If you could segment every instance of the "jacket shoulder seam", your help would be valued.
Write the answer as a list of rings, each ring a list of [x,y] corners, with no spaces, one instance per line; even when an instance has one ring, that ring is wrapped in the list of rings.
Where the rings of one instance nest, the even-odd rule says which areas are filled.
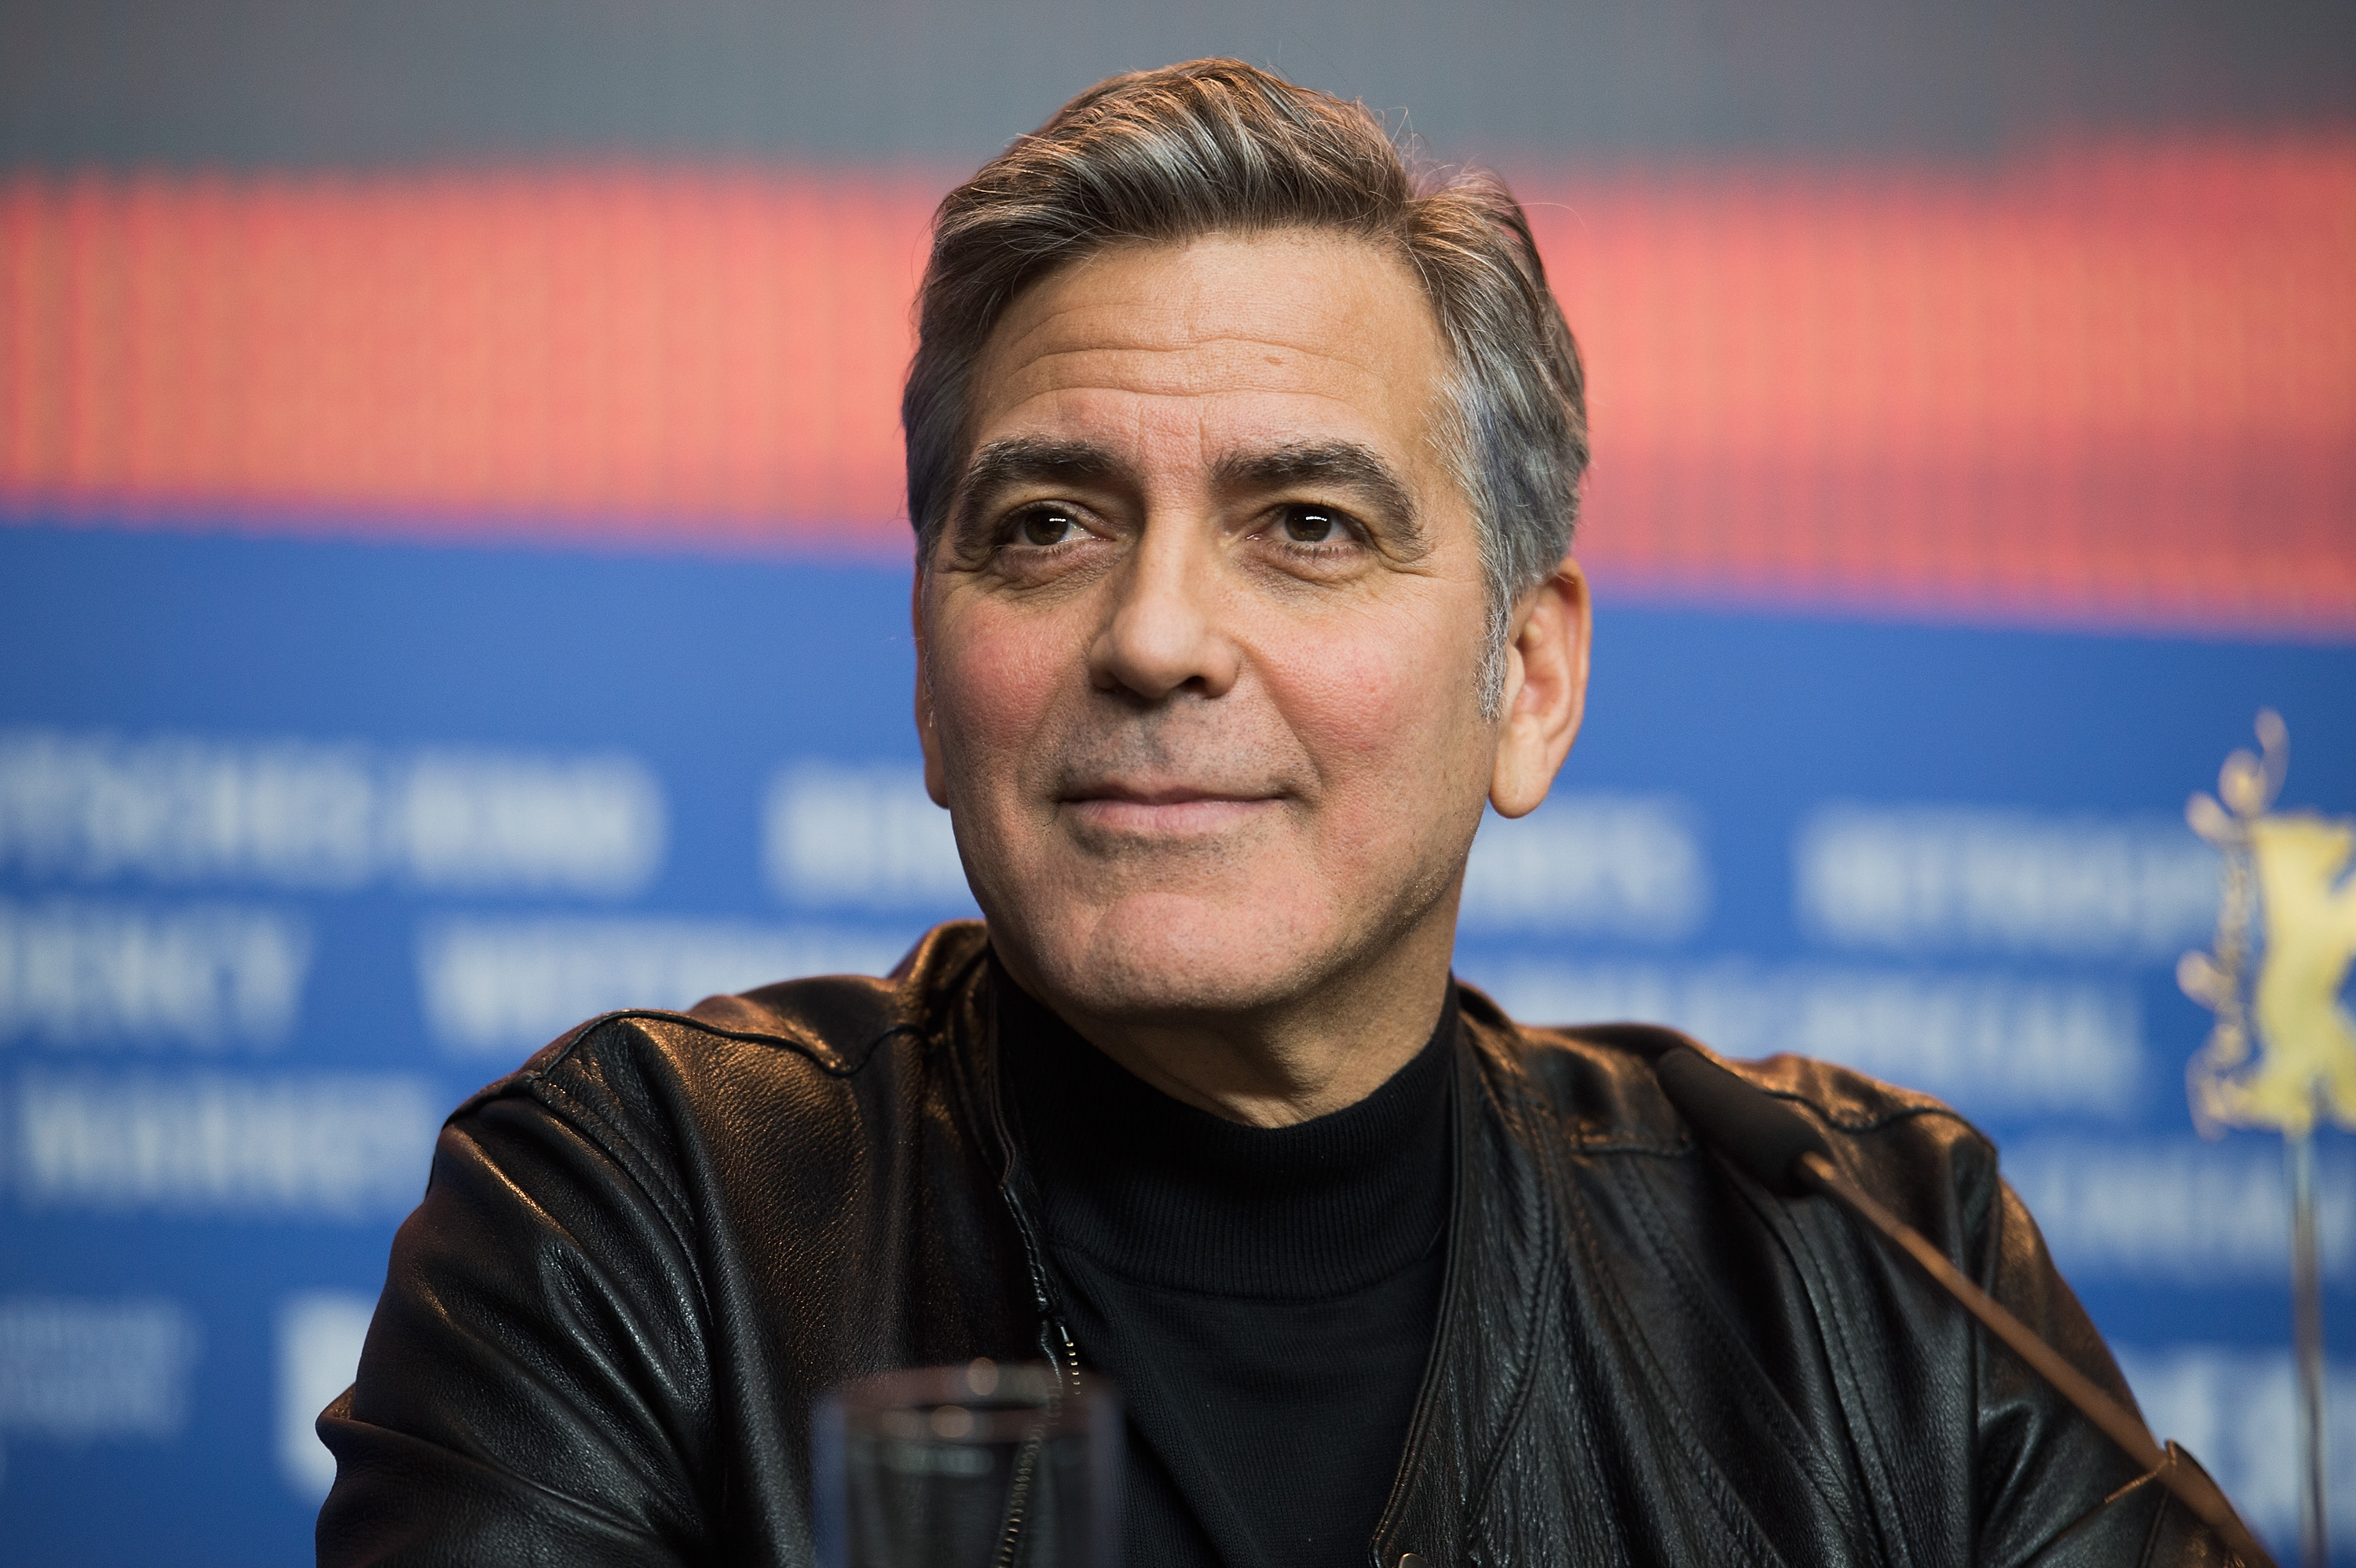
[[[850,1078],[861,1072],[886,1041],[899,1035],[920,1035],[920,1026],[905,1020],[877,1031],[849,1055],[824,1045],[774,1032],[729,1029],[683,1013],[659,1009],[634,1008],[605,1013],[584,1021],[556,1040],[523,1067],[474,1093],[453,1111],[452,1119],[492,1100],[528,1091],[573,1058],[591,1035],[608,1024],[639,1021],[676,1025],[710,1038],[783,1049],[804,1058],[830,1077]]]
[[[1754,1085],[1769,1095],[1805,1108],[1836,1130],[1851,1134],[1866,1134],[1879,1131],[1906,1121],[1933,1118],[1949,1121],[1978,1141],[1987,1141],[1985,1135],[1963,1115],[1942,1104],[1901,1104],[1862,1115],[1846,1115],[1833,1111],[1813,1098],[1795,1091]]]
[[[1979,1143],[1988,1143],[1985,1134],[1951,1106],[1930,1101],[1900,1102],[1859,1114],[1837,1112],[1804,1092],[1759,1083],[1741,1069],[1748,1063],[1719,1057],[1681,1033],[1656,1026],[1636,1026],[1673,1042],[1697,1047],[1730,1067],[1762,1092],[1807,1110],[1832,1129],[1849,1135],[1871,1134],[1908,1121],[1934,1117],[1950,1121]],[[1609,1055],[1625,1058],[1642,1054],[1633,1050],[1580,1033],[1579,1026],[1568,1026],[1559,1031],[1568,1041],[1534,1039],[1531,1029],[1508,1020],[1507,1030],[1513,1048],[1569,1050],[1569,1040]],[[1630,1138],[1625,1128],[1606,1128],[1590,1136],[1573,1133],[1569,1141],[1585,1152],[1643,1152],[1657,1147],[1666,1153],[1683,1145],[1657,1146],[1644,1140]],[[1537,1098],[1554,1107],[1553,1096],[1537,1092]],[[1536,1093],[1534,1084],[1524,1089],[1525,1093]]]

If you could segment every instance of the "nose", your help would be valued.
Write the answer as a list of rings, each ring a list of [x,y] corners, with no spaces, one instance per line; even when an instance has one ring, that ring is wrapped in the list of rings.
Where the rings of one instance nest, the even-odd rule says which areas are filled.
[[[1205,697],[1221,697],[1234,686],[1240,666],[1240,650],[1222,624],[1222,576],[1216,546],[1200,530],[1181,525],[1147,528],[1136,549],[1110,585],[1113,596],[1108,615],[1090,650],[1090,675],[1098,690],[1129,692],[1152,702],[1188,688]]]

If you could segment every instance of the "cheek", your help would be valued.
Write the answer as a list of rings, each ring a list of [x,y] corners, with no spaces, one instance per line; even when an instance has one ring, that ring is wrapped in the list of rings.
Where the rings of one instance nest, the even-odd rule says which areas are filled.
[[[1334,794],[1333,805],[1412,818],[1424,815],[1402,808],[1433,790],[1451,795],[1476,764],[1485,780],[1486,760],[1478,756],[1477,639],[1468,639],[1451,617],[1412,618],[1370,614],[1361,620],[1325,628],[1326,635],[1283,649],[1263,662],[1276,701]]]
[[[952,774],[951,789],[975,781],[970,768],[986,759],[1023,751],[1043,724],[1060,687],[1070,682],[1073,659],[1028,619],[986,603],[942,606],[934,615],[928,639],[928,673],[936,723]]]

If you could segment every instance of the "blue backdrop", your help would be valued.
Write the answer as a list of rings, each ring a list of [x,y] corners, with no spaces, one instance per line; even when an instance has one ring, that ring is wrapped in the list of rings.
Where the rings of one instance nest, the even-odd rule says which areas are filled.
[[[302,1562],[328,1470],[308,1419],[347,1381],[394,1226],[417,1198],[438,1118],[578,1017],[619,1004],[668,1005],[809,970],[884,967],[928,923],[970,911],[946,829],[916,783],[902,569],[254,541],[37,526],[0,530],[0,1551],[6,1563]],[[2163,1433],[2187,1440],[2285,1549],[2294,1527],[2284,1179],[2276,1140],[2194,1137],[2181,1081],[2208,1017],[2175,991],[2172,964],[2214,921],[2215,864],[2179,815],[2268,704],[2289,721],[2291,803],[2356,809],[2356,650],[1884,624],[1625,604],[1603,586],[1588,725],[1550,803],[1526,823],[1487,825],[1468,889],[1460,971],[1535,1021],[1636,1015],[1685,1024],[1731,1054],[1804,1048],[1945,1095],[1986,1126]],[[2356,1524],[2356,1168],[2335,1136],[2323,1163],[2342,1552]]]

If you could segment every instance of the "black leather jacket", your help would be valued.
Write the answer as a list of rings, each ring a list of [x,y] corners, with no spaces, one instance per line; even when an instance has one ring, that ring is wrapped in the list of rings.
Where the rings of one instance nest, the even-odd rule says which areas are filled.
[[[355,1384],[318,1421],[339,1472],[317,1525],[322,1563],[806,1563],[811,1559],[807,1435],[813,1394],[841,1379],[891,1367],[1066,1353],[1052,1277],[1028,1232],[1024,1171],[997,1101],[991,962],[980,925],[933,932],[890,980],[800,980],[677,1013],[617,1013],[582,1027],[460,1107],[442,1134],[425,1200],[401,1230]],[[2214,1539],[1924,1281],[1821,1200],[1775,1199],[1690,1141],[1655,1083],[1648,1061],[1680,1036],[1635,1025],[1549,1031],[1519,1027],[1462,988],[1457,1183],[1438,1338],[1372,1561],[1451,1563],[2068,1564],[2222,1562]],[[2125,1386],[1978,1134],[1937,1104],[1807,1060],[1780,1058],[1742,1070],[1821,1122],[1839,1162],[2108,1389]]]

